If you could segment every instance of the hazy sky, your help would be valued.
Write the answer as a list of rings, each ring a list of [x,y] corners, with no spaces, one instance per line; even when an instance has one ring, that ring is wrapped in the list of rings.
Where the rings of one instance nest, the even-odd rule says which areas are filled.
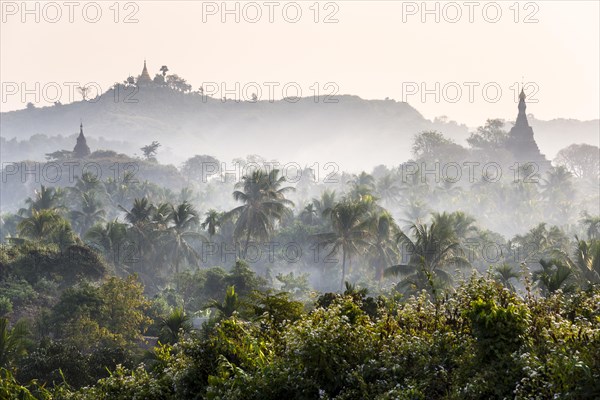
[[[515,82],[529,82],[528,91],[538,90],[527,110],[540,119],[565,118],[594,119],[599,117],[600,60],[599,1],[575,1],[497,2],[427,2],[428,15],[421,2],[377,1],[297,2],[226,2],[233,14],[223,15],[223,2],[179,1],[150,1],[120,2],[117,8],[113,2],[77,2],[69,23],[69,6],[62,2],[29,2],[30,14],[25,14],[20,2],[2,1],[0,76],[3,86],[2,111],[24,108],[26,102],[36,102],[32,93],[22,102],[21,93],[9,94],[7,89],[24,82],[28,89],[35,90],[35,81],[40,83],[41,100],[55,97],[56,86],[62,88],[61,102],[66,103],[71,99],[67,82],[96,82],[103,90],[132,74],[139,75],[145,57],[152,77],[164,63],[196,88],[206,82],[225,83],[231,91],[239,81],[240,91],[247,83],[256,82],[261,86],[263,100],[269,98],[269,81],[280,84],[272,90],[275,98],[283,97],[282,86],[288,84],[290,96],[299,88],[303,96],[312,96],[317,87],[325,95],[338,86],[340,94],[352,94],[369,99],[405,99],[428,118],[444,115],[472,126],[480,125],[489,117],[515,118]],[[129,13],[137,23],[123,23]],[[424,100],[421,96],[422,89],[430,90]],[[97,8],[103,14],[96,18]],[[333,23],[324,23],[327,16]]]

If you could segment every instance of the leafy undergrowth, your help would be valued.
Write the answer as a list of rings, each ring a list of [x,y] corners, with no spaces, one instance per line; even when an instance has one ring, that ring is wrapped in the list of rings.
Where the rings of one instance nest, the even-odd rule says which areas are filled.
[[[184,336],[174,345],[159,345],[154,349],[152,360],[131,369],[119,366],[95,385],[74,390],[65,382],[50,389],[41,388],[34,382],[23,388],[4,370],[0,393],[7,398],[103,399],[474,399],[592,399],[600,397],[600,287],[566,295],[559,291],[543,299],[528,295],[523,298],[492,280],[474,276],[446,298],[434,301],[426,294],[404,299],[372,298],[349,288],[344,295],[330,294],[321,296],[309,312],[284,296],[262,296],[264,314],[252,317],[235,312],[206,324],[203,329]]]

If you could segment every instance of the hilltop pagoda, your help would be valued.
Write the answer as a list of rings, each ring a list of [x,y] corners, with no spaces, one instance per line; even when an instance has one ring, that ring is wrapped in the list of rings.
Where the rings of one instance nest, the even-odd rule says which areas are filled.
[[[148,86],[153,84],[153,81],[148,72],[146,64],[146,60],[144,60],[144,64],[143,69],[141,74],[138,78],[136,84],[138,87],[141,86]]]
[[[86,142],[85,135],[84,137],[83,130],[83,126],[81,122],[80,127],[80,132],[75,146],[73,152],[73,156],[76,158],[84,158],[90,155],[91,151]]]
[[[506,142],[506,148],[514,157],[514,161],[524,164],[533,162],[538,165],[540,172],[544,171],[550,168],[551,164],[541,152],[534,138],[534,133],[532,128],[529,124],[527,119],[525,102],[526,96],[523,89],[519,95],[518,114],[515,124],[509,132],[509,136]]]

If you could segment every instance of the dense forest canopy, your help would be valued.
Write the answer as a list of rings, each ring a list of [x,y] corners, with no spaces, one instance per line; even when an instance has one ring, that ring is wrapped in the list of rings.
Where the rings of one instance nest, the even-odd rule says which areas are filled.
[[[0,398],[53,399],[407,399],[600,398],[600,149],[592,144],[575,143],[558,150],[552,162],[516,159],[510,148],[511,124],[493,118],[458,141],[442,130],[424,129],[421,116],[409,106],[391,101],[369,117],[376,119],[382,109],[411,116],[417,128],[403,144],[411,154],[357,173],[346,172],[337,162],[305,164],[290,158],[266,158],[256,154],[230,160],[188,143],[188,151],[198,152],[176,165],[160,163],[161,154],[189,139],[162,136],[151,130],[126,136],[136,147],[103,140],[86,140],[84,123],[77,141],[36,136],[24,141],[2,141],[10,146],[44,150],[34,158],[3,162],[0,231]],[[195,109],[190,86],[165,68],[155,77],[152,89],[172,97],[172,107]],[[347,98],[341,109],[352,113],[364,106],[362,101]],[[197,118],[214,119],[217,107],[230,107],[213,99],[213,109]],[[132,77],[112,90],[134,90],[137,80]],[[157,99],[143,112],[168,113]],[[202,140],[216,134],[226,147],[232,139],[208,130]],[[85,103],[62,106],[74,113]],[[385,135],[371,142],[385,147]],[[343,153],[345,148],[330,147],[329,153]],[[23,117],[15,114],[8,118],[9,125]],[[240,119],[259,118],[251,112]]]

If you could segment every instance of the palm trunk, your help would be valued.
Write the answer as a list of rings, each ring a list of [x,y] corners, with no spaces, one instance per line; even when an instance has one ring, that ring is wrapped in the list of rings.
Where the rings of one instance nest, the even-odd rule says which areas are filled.
[[[179,248],[177,245],[175,252],[175,265],[176,283],[176,289],[179,293],[179,276],[178,278],[179,270]]]
[[[378,283],[378,286],[381,287],[382,280],[383,274],[383,264],[382,262],[378,260],[376,263],[376,268],[375,279]]]
[[[245,260],[246,258],[247,251],[249,244],[251,233],[250,229],[248,229],[248,232],[246,238],[243,254],[242,258]]]
[[[342,249],[343,254],[342,273],[342,277],[341,282],[340,291],[343,292],[345,282],[346,270],[346,253],[345,249]]]

